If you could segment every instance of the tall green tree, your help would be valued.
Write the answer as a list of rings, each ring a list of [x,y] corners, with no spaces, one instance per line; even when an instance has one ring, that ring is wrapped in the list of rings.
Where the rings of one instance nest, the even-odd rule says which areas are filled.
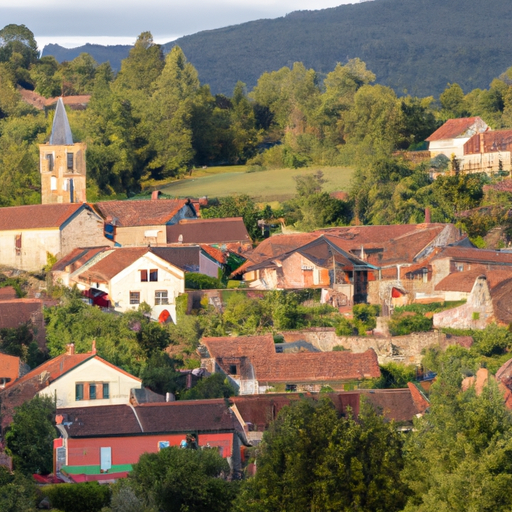
[[[152,127],[150,138],[151,145],[154,150],[154,156],[148,166],[154,176],[164,178],[184,173],[193,160],[194,154],[192,143],[191,114],[194,103],[200,87],[197,71],[186,59],[180,47],[176,46],[167,55],[164,69],[155,83],[155,91],[152,97],[149,117]]]
[[[36,395],[33,399],[16,408],[12,422],[5,436],[6,449],[8,454],[12,456],[14,465],[17,471],[27,475],[35,473],[48,474],[53,470],[53,439],[57,437],[54,422],[55,406],[53,398],[49,397]]]
[[[237,502],[239,511],[295,511],[388,511],[401,510],[405,502],[406,489],[400,478],[400,472],[403,466],[401,453],[402,441],[393,424],[386,424],[368,405],[363,405],[357,422],[352,417],[339,418],[330,399],[324,398],[316,402],[301,400],[283,409],[265,434],[257,456],[258,470],[255,476],[247,481]]]
[[[460,391],[460,384],[463,376],[457,358],[446,362],[432,389],[430,413],[415,422],[415,429],[407,439],[405,450],[406,462],[403,477],[413,492],[404,511],[431,512],[442,510],[460,512],[472,510],[504,512],[511,509],[512,499],[508,490],[512,482],[512,415],[505,407],[502,393],[491,379],[478,397],[473,387],[464,392]]]
[[[227,481],[229,466],[226,460],[220,455],[216,449],[207,449],[199,450],[170,447],[161,450],[157,453],[146,454],[142,455],[138,463],[134,465],[133,469],[128,478],[128,484],[145,505],[164,512],[184,511],[188,510],[198,512],[229,512],[237,487],[236,483]]]

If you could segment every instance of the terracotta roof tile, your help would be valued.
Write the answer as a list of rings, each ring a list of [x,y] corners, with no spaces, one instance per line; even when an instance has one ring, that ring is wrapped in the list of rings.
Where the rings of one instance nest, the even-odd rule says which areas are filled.
[[[72,423],[64,426],[71,437],[107,436],[112,435],[173,433],[190,432],[207,432],[234,431],[236,427],[236,418],[227,405],[225,399],[214,399],[212,400],[180,401],[176,402],[152,403],[135,406],[135,413],[129,405],[116,405],[58,409],[59,414],[66,415],[65,423]]]
[[[182,208],[188,204],[188,200],[184,199],[163,199],[161,200],[114,201],[106,201],[94,204],[94,207],[104,219],[110,221],[115,218],[115,224],[121,227],[138,226],[163,225],[170,221]]]
[[[455,261],[467,262],[480,264],[505,265],[507,266],[512,265],[512,252],[491,250],[452,246],[454,247],[447,247],[438,254],[435,259],[449,258]]]
[[[80,274],[77,279],[86,282],[107,282],[145,254],[151,250],[147,247],[123,247],[110,250],[112,252]]]
[[[10,386],[17,379],[19,375],[20,363],[20,359],[21,358],[0,353],[0,380],[5,379],[10,379],[10,382],[7,383],[6,386]]]
[[[0,328],[15,328],[24,323],[33,322],[38,327],[43,327],[43,302],[39,299],[12,299],[10,300],[4,300],[0,301]]]
[[[11,286],[7,286],[0,288],[0,301],[7,300],[12,300],[18,298],[16,290]]]
[[[24,101],[42,111],[46,107],[54,104],[58,101],[59,97],[46,98],[32,91],[19,87],[18,89]],[[90,101],[91,95],[76,95],[74,96],[68,96],[62,97],[64,104],[76,109],[83,109],[88,103]]]
[[[181,220],[176,224],[167,227],[167,243],[176,243],[221,244],[238,242],[247,243],[252,243],[244,223],[242,217],[234,217],[232,218],[196,219],[187,219]]]
[[[425,140],[428,141],[434,141],[448,139],[452,139],[464,135],[477,121],[482,120],[478,117],[471,117],[467,118],[449,119],[438,129]]]
[[[503,281],[491,289],[491,297],[493,305],[494,314],[496,322],[503,325],[510,325],[512,322],[512,302],[510,298],[512,295],[512,277],[510,279]]]
[[[218,262],[222,264],[226,264],[226,257],[224,253],[219,249],[218,248],[207,245],[200,245],[201,249]]]
[[[67,269],[73,271],[81,267],[99,253],[104,251],[110,249],[107,245],[102,247],[82,248],[77,248],[61,259],[52,267],[52,271],[63,271]]]
[[[37,205],[31,205],[0,208],[0,231],[13,230],[59,228],[68,219],[82,208],[84,208],[84,204],[41,204]]]
[[[464,155],[470,154],[489,153],[510,151],[512,144],[512,130],[500,130],[492,131],[490,130],[483,133],[478,133],[472,136],[464,145]]]
[[[254,369],[255,377],[260,383],[267,382],[316,382],[361,379],[372,378],[380,376],[380,371],[376,354],[370,349],[363,353],[340,352],[276,353],[272,335],[263,336],[203,338],[202,342],[206,347],[211,356],[217,359],[240,357],[248,357]]]

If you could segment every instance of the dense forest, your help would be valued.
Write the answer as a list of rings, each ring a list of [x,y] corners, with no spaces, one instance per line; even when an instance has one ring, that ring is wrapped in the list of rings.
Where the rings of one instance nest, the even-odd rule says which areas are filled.
[[[86,53],[60,65],[53,57],[38,58],[33,34],[25,26],[9,25],[0,31],[0,175],[4,185],[0,193],[0,206],[39,203],[38,143],[47,142],[53,110],[38,111],[20,99],[19,87],[31,89],[44,96],[92,94],[87,110],[69,112],[74,138],[87,143],[88,199],[93,201],[106,196],[129,197],[148,187],[184,176],[196,166],[248,163],[250,173],[268,169],[295,169],[320,165],[347,165],[356,169],[349,200],[333,203],[324,199],[321,174],[297,187],[297,201],[283,205],[282,211],[261,213],[265,219],[282,216],[302,230],[354,222],[373,224],[423,222],[425,207],[431,207],[433,222],[460,222],[473,238],[484,236],[490,229],[508,219],[507,201],[497,200],[499,208],[459,217],[459,213],[496,203],[483,194],[483,186],[490,180],[486,175],[444,176],[432,182],[428,170],[450,170],[449,159],[438,158],[415,165],[401,156],[400,150],[423,149],[425,138],[447,119],[479,114],[494,129],[512,126],[512,71],[507,71],[492,81],[488,89],[475,89],[466,94],[456,82],[448,85],[437,100],[433,97],[397,96],[391,88],[375,83],[376,77],[359,58],[335,66],[322,80],[316,71],[299,62],[274,72],[262,74],[249,94],[244,83],[238,81],[231,95],[212,94],[208,85],[200,83],[197,71],[177,45],[164,57],[162,47],[154,43],[150,32],[142,33],[116,75],[107,62],[99,65]],[[224,208],[231,215],[247,215],[233,208]]]
[[[198,71],[200,80],[209,84],[213,93],[230,94],[238,80],[245,82],[251,90],[261,74],[300,62],[324,76],[334,68],[337,62],[346,63],[349,59],[360,58],[376,73],[378,83],[391,87],[400,95],[406,90],[413,95],[439,95],[450,81],[459,83],[466,93],[472,89],[485,87],[511,64],[507,51],[512,42],[512,14],[508,0],[493,0],[489,2],[474,0],[377,0],[372,2],[357,3],[316,11],[297,11],[277,19],[265,19],[186,36],[165,45],[166,52],[175,45],[180,46]],[[109,58],[112,65],[119,62],[120,52],[128,50],[121,47],[107,47],[87,46],[70,50],[53,45],[44,49],[43,55],[54,55],[59,61],[72,60],[82,52],[89,52],[100,63]]]

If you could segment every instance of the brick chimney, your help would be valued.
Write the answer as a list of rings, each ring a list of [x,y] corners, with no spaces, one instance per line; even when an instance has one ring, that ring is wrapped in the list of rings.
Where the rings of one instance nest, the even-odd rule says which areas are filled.
[[[431,224],[431,217],[430,208],[426,207],[428,208],[425,208],[425,223],[429,224],[430,222]]]
[[[92,342],[92,353],[95,354],[96,354],[96,342],[94,339]]]
[[[67,348],[66,353],[68,355],[74,355],[75,353],[75,347],[74,343],[69,343],[71,344],[67,344],[66,347]]]
[[[151,196],[151,200],[158,200],[161,193],[160,191],[156,190],[157,191],[153,191]]]

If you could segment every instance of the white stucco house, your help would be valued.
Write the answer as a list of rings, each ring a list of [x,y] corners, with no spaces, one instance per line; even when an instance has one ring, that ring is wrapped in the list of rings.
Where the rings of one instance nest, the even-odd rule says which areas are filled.
[[[47,396],[56,397],[57,408],[76,407],[123,404],[128,404],[130,400],[130,392],[132,388],[141,389],[141,380],[99,357],[93,347],[93,351],[87,354],[77,354],[77,365],[51,382],[37,394]],[[74,356],[74,346],[69,345],[67,355]]]
[[[425,140],[429,142],[429,150],[432,158],[442,153],[451,160],[452,155],[459,159],[463,157],[464,153],[464,144],[477,133],[482,133],[490,129],[488,125],[479,117],[471,117],[469,118],[449,119],[438,129]]]
[[[79,288],[84,291],[102,292],[106,294],[111,308],[119,312],[126,312],[130,310],[138,309],[140,304],[145,303],[151,307],[151,318],[164,322],[171,319],[176,324],[176,297],[185,291],[185,273],[181,268],[153,252],[151,248],[145,247],[128,247],[112,249],[101,253],[99,261],[79,270],[69,280],[76,283]]]

